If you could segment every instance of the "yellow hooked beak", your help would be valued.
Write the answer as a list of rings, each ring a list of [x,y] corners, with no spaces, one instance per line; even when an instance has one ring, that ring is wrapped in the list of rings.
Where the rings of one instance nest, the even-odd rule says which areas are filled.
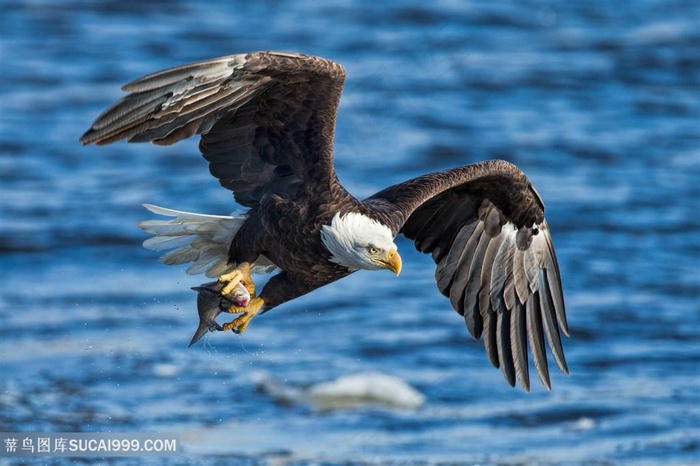
[[[400,274],[402,267],[402,260],[397,250],[393,249],[388,251],[385,258],[379,260],[380,264],[393,272],[398,276]]]

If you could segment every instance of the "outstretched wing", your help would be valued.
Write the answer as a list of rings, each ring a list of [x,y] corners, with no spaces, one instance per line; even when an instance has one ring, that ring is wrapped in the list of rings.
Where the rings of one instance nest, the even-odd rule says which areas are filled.
[[[431,254],[437,265],[435,276],[439,290],[448,298],[456,311],[464,317],[468,330],[474,338],[483,337],[487,355],[494,366],[501,368],[508,383],[514,386],[516,377],[526,392],[530,389],[527,349],[529,343],[535,367],[542,383],[549,389],[550,383],[544,343],[546,337],[556,364],[568,375],[559,331],[568,332],[559,270],[542,203],[538,195],[523,173],[511,164],[501,161],[490,161],[423,176],[389,188],[367,200],[378,205],[391,206],[403,214],[404,223],[399,231],[414,242],[419,251]]]
[[[210,163],[210,171],[225,188],[232,190],[238,204],[250,207],[255,206],[264,194],[271,193],[292,199],[304,196],[314,197],[328,187],[328,180],[335,182],[332,148],[336,114],[345,74],[341,65],[321,58],[282,52],[258,52],[247,54],[233,55],[172,68],[143,77],[123,87],[129,94],[100,115],[80,140],[84,144],[107,144],[121,139],[167,145],[196,134],[201,134],[200,151]]]

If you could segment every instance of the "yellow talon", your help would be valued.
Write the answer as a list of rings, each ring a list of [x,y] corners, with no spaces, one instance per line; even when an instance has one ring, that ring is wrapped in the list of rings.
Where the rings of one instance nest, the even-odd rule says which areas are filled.
[[[223,275],[219,277],[219,282],[223,284],[225,283],[220,292],[221,295],[224,296],[229,295],[242,280],[243,276],[240,272],[234,271],[233,273],[223,276]],[[222,280],[223,277],[226,277],[226,279]]]
[[[246,308],[245,307],[232,305],[228,308],[224,308],[226,312],[232,314],[241,314],[246,312]]]
[[[245,309],[234,311],[228,310],[232,313],[242,312],[242,315],[230,322],[226,323],[221,326],[223,331],[231,330],[236,333],[241,334],[246,330],[251,320],[258,314],[264,303],[263,299],[259,297],[253,298]]]
[[[250,275],[250,264],[245,261],[229,272],[221,275],[218,278],[219,283],[224,285],[219,293],[224,297],[229,297],[238,285],[240,283],[246,288],[251,296],[254,296],[255,292],[255,287],[252,279]]]

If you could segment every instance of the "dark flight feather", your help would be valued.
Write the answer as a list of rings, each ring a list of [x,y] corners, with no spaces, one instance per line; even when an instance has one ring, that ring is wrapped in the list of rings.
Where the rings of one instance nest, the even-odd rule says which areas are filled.
[[[507,162],[491,161],[422,176],[384,190],[371,198],[389,200],[408,216],[400,231],[413,241],[419,251],[434,254],[438,250],[440,260],[436,260],[436,279],[440,292],[449,298],[453,308],[463,316],[470,334],[476,338],[483,338],[487,355],[494,366],[501,368],[507,381],[513,385],[516,378],[525,390],[530,389],[527,348],[528,339],[534,364],[542,383],[550,389],[545,347],[545,337],[556,363],[564,374],[568,372],[561,345],[560,330],[568,335],[559,272],[540,198],[522,172]]]

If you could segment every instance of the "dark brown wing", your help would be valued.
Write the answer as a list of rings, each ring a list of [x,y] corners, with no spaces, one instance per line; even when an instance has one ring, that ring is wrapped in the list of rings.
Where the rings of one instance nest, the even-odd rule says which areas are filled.
[[[419,251],[431,254],[437,265],[435,276],[439,290],[448,298],[457,312],[464,317],[469,332],[476,338],[483,336],[487,354],[494,367],[500,367],[511,387],[518,380],[526,392],[530,389],[527,349],[529,343],[535,367],[542,382],[547,388],[551,388],[545,352],[545,337],[560,370],[568,374],[560,337],[559,328],[568,336],[568,331],[559,271],[541,200],[523,173],[511,164],[501,161],[490,161],[420,177],[389,188],[370,198],[370,203],[388,202],[400,211],[406,220],[399,231],[414,242]]]
[[[196,134],[201,134],[200,150],[210,163],[210,171],[224,187],[233,191],[238,203],[252,208],[266,192],[289,198],[315,196],[328,187],[328,180],[335,181],[332,148],[336,113],[345,75],[343,68],[339,64],[321,58],[282,52],[258,52],[224,57],[172,68],[143,77],[122,88],[131,93],[101,114],[80,140],[84,144],[107,144],[121,139],[167,145]]]

